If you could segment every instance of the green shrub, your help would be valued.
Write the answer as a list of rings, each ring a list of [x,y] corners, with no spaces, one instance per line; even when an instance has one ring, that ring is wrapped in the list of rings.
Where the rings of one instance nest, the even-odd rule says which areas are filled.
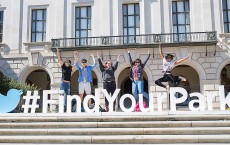
[[[25,96],[27,91],[32,91],[32,92],[36,90],[40,90],[40,88],[35,87],[37,86],[32,85],[22,84],[20,83],[16,80],[11,78],[3,77],[2,81],[1,79],[0,82],[0,93],[4,95],[7,95],[7,93],[10,89],[14,89],[23,90],[23,94],[24,92],[23,96],[24,94]]]
[[[39,91],[40,89],[33,85],[23,84],[20,83],[16,80],[11,78],[3,77],[2,81],[1,79],[0,82],[0,92],[1,94],[6,96],[8,91],[11,89],[15,89],[22,90],[23,92],[22,96],[21,94],[21,99],[19,104],[17,108],[15,108],[19,111],[21,111],[21,107],[23,103],[23,96],[25,96],[27,91],[32,91],[32,92],[36,90]]]

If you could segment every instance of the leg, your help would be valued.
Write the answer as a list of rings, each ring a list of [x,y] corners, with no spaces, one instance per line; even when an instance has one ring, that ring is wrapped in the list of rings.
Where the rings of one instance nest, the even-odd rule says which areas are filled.
[[[143,81],[139,81],[138,86],[138,90],[139,94],[143,94],[143,97],[147,99],[148,100],[149,99],[149,95],[145,92],[144,91],[144,82]],[[138,97],[139,97],[139,96],[138,95]]]
[[[179,77],[180,76],[174,76],[175,86],[176,84],[175,88],[176,87],[180,84],[181,80]]]
[[[155,84],[162,87],[166,88],[167,87],[163,84],[161,83],[163,82],[167,82],[168,81],[166,77],[165,78],[165,74],[163,77],[155,81]]]
[[[80,82],[79,85],[79,95],[81,99],[81,102],[83,102],[83,97],[84,92],[84,88],[83,84],[84,86],[83,82]]]
[[[144,90],[143,92],[144,88],[143,89],[144,86],[143,81],[137,81],[138,83],[137,84],[138,92],[139,94],[143,94]],[[139,100],[139,95],[138,98]]]
[[[138,100],[137,90],[138,88],[137,87],[137,83],[136,82],[138,81],[133,81],[132,84],[132,93],[135,99]]]
[[[83,83],[85,84],[84,87],[85,85],[84,89],[87,95],[91,95],[91,86],[90,82]],[[88,104],[88,105],[90,108],[92,104],[91,103],[91,99],[89,99]]]
[[[171,75],[173,74],[168,74],[167,76],[167,80],[171,82],[174,88],[175,86],[176,88],[176,84],[173,76]]]
[[[66,106],[66,101],[67,93],[65,87],[66,89],[66,85],[65,82],[61,81],[60,86],[60,90],[63,90],[64,92],[64,106]]]
[[[64,105],[67,106],[67,95],[71,94],[70,93],[70,83],[65,83],[65,95],[66,93],[65,98],[65,100],[64,103],[65,101]]]
[[[83,101],[84,88],[83,84],[84,86],[83,82],[80,82],[79,85],[79,95],[81,99],[81,112],[84,112]]]
[[[109,110],[109,106],[108,108],[109,103],[106,97],[105,98],[105,108],[108,113]],[[103,89],[104,87],[105,91],[106,89],[109,95],[108,83],[104,82],[103,85]]]
[[[110,89],[111,94],[113,95],[116,89],[116,83],[115,82],[111,82]],[[115,112],[116,99],[115,100],[113,104],[113,109]]]

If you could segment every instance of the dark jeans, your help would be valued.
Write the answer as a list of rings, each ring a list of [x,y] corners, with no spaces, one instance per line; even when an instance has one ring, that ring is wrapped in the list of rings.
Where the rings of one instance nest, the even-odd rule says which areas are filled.
[[[172,86],[175,87],[180,83],[178,81],[180,80],[178,79],[176,79],[171,75],[173,74],[163,74],[165,75],[161,78],[155,81],[155,84],[162,87],[166,88],[167,87],[163,84],[161,83],[164,82],[169,82],[167,81],[171,82]],[[177,82],[176,80],[177,80],[178,80]]]
[[[115,81],[110,81],[112,82],[103,82],[103,88],[107,90],[108,94],[109,94],[113,95],[116,89],[116,85]],[[108,100],[105,98],[105,105],[108,106],[109,104]],[[114,107],[115,107],[116,101],[115,99],[114,103]]]

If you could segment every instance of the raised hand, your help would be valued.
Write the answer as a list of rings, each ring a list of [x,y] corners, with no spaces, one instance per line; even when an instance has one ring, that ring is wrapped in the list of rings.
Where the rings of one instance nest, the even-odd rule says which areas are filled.
[[[78,57],[79,56],[79,52],[78,51],[74,51],[74,57]]]

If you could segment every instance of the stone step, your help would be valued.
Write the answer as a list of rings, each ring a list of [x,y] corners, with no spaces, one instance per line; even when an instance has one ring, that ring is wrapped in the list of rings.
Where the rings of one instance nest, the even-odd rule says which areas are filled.
[[[56,114],[56,117],[55,114],[21,114],[0,114],[0,122],[87,122],[109,122],[114,121],[112,122],[131,121],[166,121],[170,120],[183,121],[198,121],[203,120],[201,121],[208,120],[230,120],[230,116],[230,111],[227,111],[229,114],[215,115],[217,114],[211,115],[193,115],[195,114],[187,115],[155,115],[150,113],[146,114],[146,113],[141,114],[142,112],[138,115],[137,114],[132,112],[128,115],[127,113],[121,112],[120,111],[120,115],[115,115],[118,113],[107,113],[109,114],[103,116],[99,114],[94,114],[88,113],[82,114],[84,113],[78,114],[74,113],[70,114]],[[133,116],[131,115],[134,114]]]
[[[180,144],[182,143],[178,143],[172,144],[174,143],[170,144],[172,143],[168,144],[159,144],[162,145],[230,145],[230,143],[199,143],[193,144],[195,143],[190,144],[192,143],[185,144],[187,143]],[[14,143],[0,143],[0,145],[24,145],[26,144]],[[27,143],[26,145],[54,145],[52,144],[45,144],[35,143],[33,144],[29,143],[29,144]],[[57,144],[60,145],[74,145],[72,144]],[[93,145],[91,144],[76,144],[79,145]],[[120,144],[105,144],[108,145],[122,145]],[[138,145],[136,144],[121,144],[124,145]],[[160,145],[158,144],[154,144],[150,143],[148,144],[155,145]],[[147,144],[149,143],[144,143]]]
[[[179,127],[177,128],[184,127],[230,127],[230,121],[136,121],[134,122],[38,122],[24,123],[20,122],[20,123],[15,122],[11,123],[0,123],[0,128],[49,128],[143,128],[154,127],[158,128],[171,127]]]
[[[11,135],[13,136],[20,135],[22,134],[26,136],[37,135],[205,135],[203,134],[212,135],[218,135],[230,134],[230,127],[199,127],[193,128],[188,127],[184,128],[84,128],[54,129],[0,129],[0,136],[7,136]]]
[[[164,144],[171,143],[169,144],[186,143],[230,143],[230,135],[119,135],[105,136],[107,135],[99,136],[82,136],[67,135],[63,136],[13,136],[15,137],[9,136],[0,136],[0,142],[3,143],[51,143],[56,144],[65,143],[74,144],[72,143],[79,144],[77,143],[98,144],[111,144],[115,143],[120,144],[130,144],[128,143],[134,144],[151,143],[160,144]]]

